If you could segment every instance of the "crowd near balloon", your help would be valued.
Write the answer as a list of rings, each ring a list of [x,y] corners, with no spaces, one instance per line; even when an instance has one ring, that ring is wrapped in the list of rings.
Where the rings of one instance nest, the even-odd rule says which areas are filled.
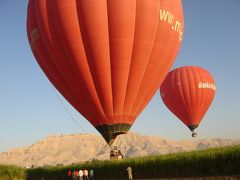
[[[81,170],[83,169],[78,169],[72,170],[68,169],[67,173],[68,179],[77,180],[94,180],[94,172],[91,168],[90,170],[89,173],[87,169]]]
[[[168,108],[192,131],[197,127],[212,102],[215,91],[215,83],[211,75],[201,67],[189,66],[178,68],[169,72],[174,64],[182,42],[184,30],[184,21],[182,4],[181,0],[118,0],[28,0],[27,31],[30,46],[37,62],[49,80],[68,102],[99,131],[110,147],[118,135],[127,133],[133,124],[157,91],[161,88],[161,97]]]

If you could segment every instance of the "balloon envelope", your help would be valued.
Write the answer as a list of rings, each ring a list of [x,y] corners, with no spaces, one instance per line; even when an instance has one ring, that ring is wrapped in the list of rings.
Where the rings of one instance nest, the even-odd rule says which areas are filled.
[[[183,34],[183,17],[181,0],[76,0],[29,0],[27,22],[27,29],[29,42],[34,55],[38,63],[48,78],[56,88],[74,108],[84,116],[102,135],[108,144],[112,143],[116,136],[127,132],[137,117],[142,111],[157,90],[166,74],[172,66],[180,46]]]
[[[160,92],[164,103],[172,113],[173,113],[192,131],[198,126],[202,119],[212,102],[214,97],[216,88],[214,79],[208,71],[200,67],[194,66],[185,66],[183,67],[177,68],[168,73],[165,79],[160,88]]]

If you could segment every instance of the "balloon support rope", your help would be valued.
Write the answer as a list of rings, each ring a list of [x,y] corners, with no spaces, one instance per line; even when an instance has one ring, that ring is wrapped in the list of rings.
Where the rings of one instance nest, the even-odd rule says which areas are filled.
[[[66,106],[61,99],[55,88],[51,83],[50,85],[52,88],[54,92],[57,97],[57,98],[64,109],[65,111],[75,124],[85,133],[87,133],[81,126],[77,120],[73,117],[69,111]]]

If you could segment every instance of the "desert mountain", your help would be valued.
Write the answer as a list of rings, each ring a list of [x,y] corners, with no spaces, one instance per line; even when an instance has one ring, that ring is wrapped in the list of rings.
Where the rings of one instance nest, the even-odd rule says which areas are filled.
[[[76,134],[72,135],[57,135],[48,137],[29,146],[28,147],[11,149],[10,151],[0,153],[0,164],[14,164],[20,166],[32,166],[30,165],[38,166],[51,165],[64,164],[68,164],[96,159],[100,160],[109,159],[109,155],[110,149],[101,136],[90,134]],[[240,139],[236,140],[220,139],[207,139],[191,141],[192,140],[175,141],[155,136],[150,136],[142,135],[130,132],[126,135],[121,135],[116,139],[115,143],[125,156],[129,157],[162,154],[203,149],[214,147],[231,145],[236,144],[240,144]]]

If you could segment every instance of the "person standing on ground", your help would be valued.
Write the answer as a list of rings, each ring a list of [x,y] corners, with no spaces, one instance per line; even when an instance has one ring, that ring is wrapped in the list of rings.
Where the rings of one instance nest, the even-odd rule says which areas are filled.
[[[84,180],[89,180],[88,175],[88,170],[84,169],[86,170],[83,170],[83,175],[84,179],[83,177]]]
[[[79,177],[79,173],[78,169],[76,169],[75,174],[76,179],[80,179],[77,177]]]
[[[132,180],[133,179],[132,172],[132,168],[130,167],[127,168],[128,174],[128,176],[129,180]]]
[[[83,180],[83,172],[80,168],[79,172],[79,176],[80,178],[78,179]]]
[[[75,169],[72,173],[72,179],[75,180],[76,178]]]
[[[90,175],[90,180],[93,180],[94,172],[91,168],[89,175]]]
[[[70,169],[68,169],[67,176],[68,174],[68,179],[72,179],[72,173]]]

